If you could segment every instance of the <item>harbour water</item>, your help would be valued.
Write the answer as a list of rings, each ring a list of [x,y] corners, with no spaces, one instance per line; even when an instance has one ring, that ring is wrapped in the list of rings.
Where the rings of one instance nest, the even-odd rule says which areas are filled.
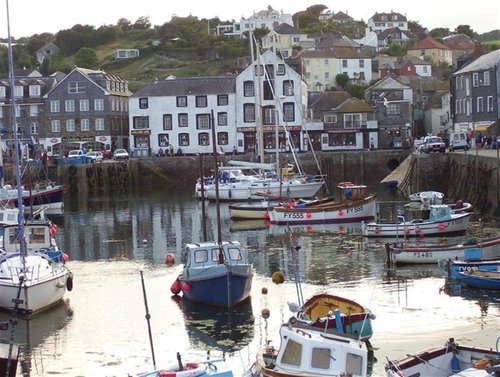
[[[156,366],[160,368],[175,362],[175,353],[180,352],[185,360],[205,357],[208,349],[214,359],[224,352],[238,376],[254,362],[258,350],[269,342],[279,348],[278,327],[293,315],[287,302],[297,302],[295,279],[298,272],[305,298],[320,291],[331,292],[357,301],[370,309],[377,317],[373,322],[374,334],[371,340],[375,359],[369,370],[371,376],[384,376],[385,357],[398,358],[433,345],[441,345],[452,336],[460,343],[494,348],[500,333],[500,294],[457,287],[447,288],[441,271],[435,266],[412,266],[390,269],[385,267],[383,241],[364,242],[359,235],[360,225],[299,226],[288,229],[283,226],[264,226],[263,222],[237,223],[230,221],[226,203],[221,206],[222,238],[240,241],[247,246],[255,271],[251,301],[231,311],[204,307],[173,298],[169,288],[181,270],[181,254],[185,243],[203,239],[202,205],[188,193],[158,191],[140,195],[126,194],[103,198],[93,197],[83,201],[67,196],[63,213],[51,215],[58,228],[56,238],[61,247],[69,256],[69,265],[74,275],[74,289],[66,294],[64,303],[29,321],[19,321],[15,328],[15,340],[21,346],[26,359],[18,369],[18,376],[126,376],[153,369],[153,365],[140,272],[144,274]],[[480,220],[475,216],[468,235],[483,237],[499,234],[499,223]],[[397,194],[380,192],[381,211],[388,219],[403,202]],[[215,204],[206,205],[208,239],[217,235]],[[284,273],[285,282],[279,286],[273,283],[270,276],[278,270]],[[175,254],[176,264],[171,267],[165,266],[166,253]],[[271,311],[268,319],[263,318],[260,313],[265,307]],[[301,247],[294,259],[290,250],[297,245]],[[0,335],[5,342],[11,335],[3,330]],[[265,295],[261,292],[264,286],[269,292]]]

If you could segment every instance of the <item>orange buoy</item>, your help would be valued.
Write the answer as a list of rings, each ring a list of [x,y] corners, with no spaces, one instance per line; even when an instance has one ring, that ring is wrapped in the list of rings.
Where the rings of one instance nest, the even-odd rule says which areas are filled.
[[[170,289],[171,291],[174,295],[178,295],[180,293],[181,289],[181,284],[179,280],[180,279],[176,279],[173,284],[172,284]]]
[[[263,309],[262,309],[261,313],[262,317],[266,319],[270,316],[270,312],[269,309],[265,308]]]
[[[175,255],[171,253],[167,253],[165,257],[165,263],[167,266],[171,266],[175,264]]]
[[[284,282],[284,276],[282,272],[278,271],[277,271],[272,274],[272,281],[277,284],[280,284]]]

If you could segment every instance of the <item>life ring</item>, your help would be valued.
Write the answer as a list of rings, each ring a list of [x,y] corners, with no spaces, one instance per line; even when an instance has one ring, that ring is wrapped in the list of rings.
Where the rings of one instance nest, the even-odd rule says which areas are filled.
[[[187,363],[184,367],[182,371],[179,370],[179,366],[177,365],[171,367],[167,367],[165,370],[161,370],[158,374],[159,377],[194,377],[202,375],[206,372],[206,365],[199,363]]]
[[[66,283],[66,287],[68,291],[72,291],[73,287],[73,278],[71,274],[70,276],[68,276]]]

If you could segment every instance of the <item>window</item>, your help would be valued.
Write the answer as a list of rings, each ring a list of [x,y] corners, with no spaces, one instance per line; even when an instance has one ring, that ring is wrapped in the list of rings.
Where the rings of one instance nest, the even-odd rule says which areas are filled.
[[[176,96],[176,101],[177,107],[187,107],[187,97],[185,96],[178,96],[177,98]]]
[[[39,134],[39,127],[38,123],[34,122],[33,121],[30,125],[30,131],[32,135],[36,135]]]
[[[133,117],[133,128],[136,129],[145,129],[149,128],[149,117],[147,116],[136,116],[138,117]]]
[[[291,122],[295,121],[294,110],[295,110],[294,103],[284,103],[283,106],[283,117],[286,122]]]
[[[311,366],[314,368],[325,369],[329,369],[330,367],[330,360],[333,359],[331,355],[331,350],[328,348],[313,348],[312,353],[311,362]]]
[[[247,103],[243,105],[244,118],[244,122],[255,122],[255,105],[250,103]]]
[[[208,114],[197,114],[196,117],[196,123],[197,129],[210,129],[210,115]]]
[[[329,80],[330,79],[329,72],[325,72],[324,74],[324,78],[325,80]]]
[[[228,117],[227,112],[219,112],[217,116],[218,122],[218,126],[227,126],[228,124]]]
[[[487,112],[492,112],[493,110],[493,98],[492,96],[488,96],[487,99]]]
[[[196,107],[207,107],[207,97],[205,96],[196,96]]]
[[[428,67],[427,66],[423,66],[422,69],[423,73],[428,73]]]
[[[88,112],[89,110],[89,100],[87,99],[80,99],[79,102],[79,107],[81,112]]]
[[[163,117],[163,130],[172,130],[172,114],[164,114]]]
[[[95,127],[96,131],[104,131],[105,124],[104,122],[104,118],[97,118],[95,121]]]
[[[359,59],[359,68],[363,68],[365,67],[365,63],[364,59]]]
[[[466,95],[469,96],[470,94],[470,81],[469,77],[466,77],[465,79],[466,91]]]
[[[73,119],[67,119],[66,122],[66,131],[69,132],[74,132],[75,130],[75,120]]]
[[[188,127],[188,114],[186,113],[182,113],[178,114],[178,127]]]
[[[329,64],[329,60],[328,59],[324,59],[324,66],[328,66]]]
[[[281,75],[279,76],[285,75],[286,71],[285,69],[285,65],[283,64],[278,64],[277,69],[277,75]]]
[[[73,100],[65,100],[65,111],[68,112],[74,112],[75,110],[75,101]]]
[[[343,59],[342,62],[342,68],[347,68],[348,66],[348,61],[345,59]]]
[[[226,132],[220,132],[218,133],[217,134],[217,141],[218,145],[228,145],[229,141],[228,140],[228,133]]]
[[[324,123],[327,124],[332,125],[337,122],[337,116],[335,115],[331,115],[325,114],[324,117]]]
[[[30,97],[37,97],[41,95],[41,86],[39,85],[30,85],[29,88],[29,93]]]
[[[217,105],[220,106],[227,106],[228,104],[228,95],[218,95],[217,98]]]
[[[484,81],[483,84],[485,86],[489,86],[490,84],[490,73],[489,71],[485,71],[483,74]]]
[[[477,113],[481,113],[484,112],[484,98],[482,97],[477,97]]]
[[[6,96],[6,87],[4,86],[0,86],[0,96],[1,98],[5,98]]]
[[[293,81],[289,80],[285,80],[284,82],[283,80],[283,94],[286,96],[293,96],[294,94],[294,92]]]
[[[346,357],[346,368],[345,370],[348,374],[353,375],[361,375],[363,372],[364,365],[363,364],[363,358],[359,355],[348,353]]]
[[[35,117],[38,116],[39,111],[38,110],[38,106],[36,105],[30,105],[29,108],[29,114],[31,117]]]
[[[343,119],[344,117],[344,128],[360,128],[361,126],[361,114],[344,114]]]
[[[55,133],[57,132],[61,132],[61,129],[60,120],[52,120],[51,123],[51,131]]]
[[[285,350],[281,358],[281,363],[296,366],[300,366],[300,362],[302,358],[302,346],[301,344],[290,339],[287,343]]]
[[[23,97],[24,95],[24,90],[23,86],[15,86],[14,89],[14,94],[16,98]]]
[[[198,134],[198,144],[201,146],[206,146],[210,145],[210,142],[209,133],[204,133],[206,132]]]
[[[104,109],[104,100],[102,99],[95,99],[94,102],[94,110],[97,111],[103,111]]]
[[[264,73],[263,65],[254,65],[255,76],[258,76],[260,74],[261,77]]]
[[[168,134],[159,134],[158,137],[158,146],[163,147],[168,147],[169,145],[169,138]]]
[[[139,98],[139,108],[142,109],[147,109],[148,107],[148,98]]]
[[[90,131],[90,120],[85,118],[86,119],[81,119],[80,124],[81,131],[85,132],[86,131]]]
[[[68,93],[72,94],[81,93],[85,93],[86,91],[86,83],[82,81],[80,82],[72,82],[68,83]]]
[[[478,87],[479,85],[478,73],[476,72],[474,73],[473,73],[472,77],[472,81],[473,87]]]
[[[387,115],[399,115],[401,112],[400,108],[400,104],[396,103],[388,103],[386,107],[387,109]]]
[[[137,135],[134,137],[134,144],[136,148],[148,148],[150,147],[149,142],[149,136]]]
[[[243,85],[244,89],[244,96],[247,97],[251,97],[255,96],[254,86],[254,82],[252,81],[245,81]]]
[[[364,81],[365,79],[365,72],[359,72],[359,80],[360,80]]]
[[[178,137],[179,141],[179,146],[189,146],[189,134],[187,133],[180,133]]]

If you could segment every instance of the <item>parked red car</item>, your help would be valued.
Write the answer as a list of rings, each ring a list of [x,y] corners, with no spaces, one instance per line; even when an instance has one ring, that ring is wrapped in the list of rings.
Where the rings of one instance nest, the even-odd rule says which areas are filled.
[[[103,158],[108,159],[112,159],[113,157],[113,152],[110,150],[101,150],[101,152],[103,156]]]

